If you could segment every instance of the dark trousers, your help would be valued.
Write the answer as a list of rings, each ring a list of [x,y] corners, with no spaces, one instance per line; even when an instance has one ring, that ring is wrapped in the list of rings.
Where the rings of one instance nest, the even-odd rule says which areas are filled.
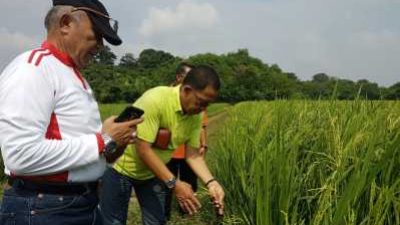
[[[185,159],[180,159],[172,158],[167,164],[167,166],[172,173],[182,181],[189,183],[192,187],[193,191],[196,192],[197,190],[197,177],[196,175],[187,163]],[[171,213],[172,195],[171,191],[167,196],[165,208],[166,216],[169,220]],[[179,210],[182,215],[185,214],[185,213],[180,207]]]
[[[112,168],[108,168],[104,174],[102,180],[102,187],[100,201],[100,209],[104,225],[125,225],[127,222],[127,214],[132,190],[134,189],[139,203],[142,214],[142,223],[145,225],[165,225],[166,221],[164,209],[165,209],[165,200],[166,196],[169,191],[163,182],[156,178],[145,180],[138,180],[122,175]]]
[[[0,225],[85,225],[100,225],[101,223],[97,206],[98,202],[97,192],[89,189],[88,190],[78,194],[47,193],[44,191],[36,190],[32,189],[32,185],[28,190],[24,185],[19,182],[14,182],[11,187],[7,188],[4,192],[0,212]]]

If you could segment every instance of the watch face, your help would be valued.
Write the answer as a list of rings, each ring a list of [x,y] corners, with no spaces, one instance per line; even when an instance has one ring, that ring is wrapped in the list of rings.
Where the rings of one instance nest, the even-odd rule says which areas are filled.
[[[176,184],[176,178],[173,178],[169,180],[165,183],[168,188],[170,189],[175,188]]]
[[[167,187],[170,189],[174,188],[174,184],[170,183],[167,183]]]
[[[107,154],[111,154],[115,152],[117,148],[117,145],[115,141],[112,141],[108,143],[105,147],[105,153]]]

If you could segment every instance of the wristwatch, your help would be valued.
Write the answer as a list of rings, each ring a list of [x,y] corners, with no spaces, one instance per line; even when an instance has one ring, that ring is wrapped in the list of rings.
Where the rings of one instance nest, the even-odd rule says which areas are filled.
[[[108,156],[114,153],[117,149],[117,145],[115,141],[113,140],[111,136],[105,133],[101,134],[102,137],[104,142],[104,148],[103,155],[107,157]]]
[[[172,177],[172,178],[166,181],[165,180],[165,185],[169,188],[167,189],[171,189],[175,188],[177,180],[175,177]]]

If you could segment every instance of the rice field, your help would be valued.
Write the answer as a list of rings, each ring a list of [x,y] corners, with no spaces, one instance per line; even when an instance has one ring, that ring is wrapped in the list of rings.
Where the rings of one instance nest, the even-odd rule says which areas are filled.
[[[226,215],[221,224],[268,225],[394,225],[400,224],[400,129],[400,102],[392,101],[282,101],[268,102],[245,102],[230,106],[221,103],[210,107],[209,143],[210,149],[208,160],[212,171],[225,188],[226,194]],[[203,213],[192,219],[182,219],[176,216],[169,224],[218,224],[211,207],[207,207],[208,199],[204,189],[200,194],[203,206]],[[101,105],[102,119],[112,114],[117,115],[127,104]],[[130,211],[130,224],[140,224],[140,212],[133,200]]]
[[[224,224],[291,225],[396,225],[400,223],[400,102],[376,101],[282,101],[268,102],[246,102],[238,104],[228,110],[226,119],[213,134],[210,145],[209,165],[225,188],[227,215],[224,220]]]

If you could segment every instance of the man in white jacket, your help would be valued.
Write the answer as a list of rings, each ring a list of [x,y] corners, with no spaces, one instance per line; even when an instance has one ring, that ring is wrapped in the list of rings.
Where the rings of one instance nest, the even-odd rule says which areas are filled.
[[[97,188],[97,182],[105,170],[107,161],[110,162],[122,154],[127,144],[134,142],[136,125],[142,121],[141,119],[118,123],[114,122],[115,117],[108,118],[102,125],[97,104],[94,98],[90,86],[80,73],[80,69],[86,66],[91,58],[103,45],[103,38],[111,44],[118,45],[123,43],[117,34],[117,24],[109,15],[103,4],[96,0],[53,0],[54,7],[48,12],[45,21],[47,32],[47,39],[41,47],[21,54],[10,63],[0,75],[0,146],[5,166],[5,172],[9,177],[9,188],[5,189],[0,212],[0,224],[32,225],[37,224],[96,224]]]

